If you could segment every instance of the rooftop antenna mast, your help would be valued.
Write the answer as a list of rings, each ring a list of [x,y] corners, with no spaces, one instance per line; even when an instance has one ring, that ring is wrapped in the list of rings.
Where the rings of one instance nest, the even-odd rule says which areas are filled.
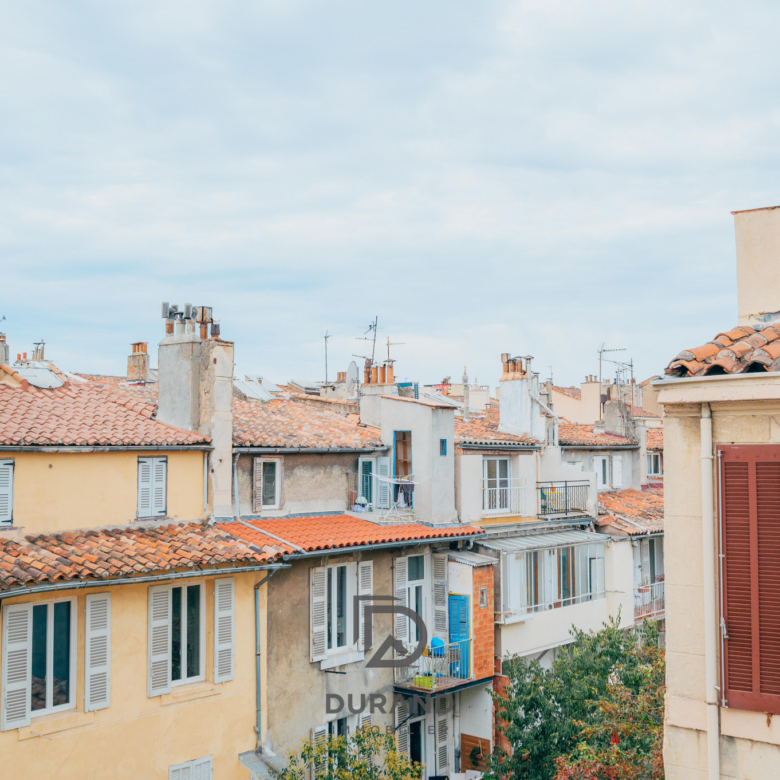
[[[602,361],[605,360],[608,362],[616,362],[602,356],[607,353],[622,351],[627,351],[623,348],[605,349],[605,343],[602,343],[601,347],[598,351],[599,357],[599,376],[600,394],[601,396],[602,376]],[[602,405],[600,402],[600,419],[602,419]]]
[[[328,340],[331,336],[326,329],[326,333],[324,337],[325,345],[325,384],[328,385]]]
[[[365,332],[363,337],[355,337],[359,340],[372,341],[372,349],[370,361],[372,366],[374,365],[375,359],[376,340],[378,327],[378,315],[373,322],[369,324],[369,325]],[[356,357],[362,357],[368,360],[368,356],[354,355]],[[371,333],[371,336],[364,335]]]
[[[391,346],[402,345],[405,343],[401,342],[391,342],[389,336],[387,339],[387,362],[393,362],[390,357],[390,348]]]

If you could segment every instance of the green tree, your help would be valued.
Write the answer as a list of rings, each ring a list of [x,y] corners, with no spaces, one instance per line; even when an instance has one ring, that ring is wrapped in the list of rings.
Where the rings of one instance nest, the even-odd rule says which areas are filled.
[[[564,765],[556,761],[577,752],[579,743],[602,746],[605,731],[584,734],[584,730],[603,722],[606,704],[619,690],[638,696],[648,684],[647,647],[657,647],[658,633],[654,624],[646,623],[634,632],[620,629],[620,617],[605,624],[601,631],[585,633],[572,628],[573,643],[553,661],[550,669],[543,668],[539,662],[513,657],[504,662],[503,668],[510,681],[502,694],[494,694],[499,727],[511,746],[510,753],[497,748],[489,758],[487,780],[551,780]],[[645,744],[636,739],[637,747]]]
[[[365,728],[348,737],[329,737],[315,744],[305,743],[299,752],[291,755],[287,765],[282,769],[274,773],[279,780],[337,780],[420,780],[421,768],[419,764],[410,762],[405,754],[399,753],[394,734],[381,732],[377,729]]]

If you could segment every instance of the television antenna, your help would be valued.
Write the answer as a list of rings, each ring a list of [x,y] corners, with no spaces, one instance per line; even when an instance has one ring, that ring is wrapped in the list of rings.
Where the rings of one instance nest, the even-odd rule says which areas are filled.
[[[359,340],[363,340],[372,342],[371,357],[361,355],[353,354],[354,357],[359,357],[369,361],[371,366],[373,366],[375,361],[375,354],[378,325],[378,315],[373,322],[371,322],[365,332],[363,337],[355,337]],[[370,336],[366,334],[372,334]]]
[[[331,336],[327,330],[324,336],[325,348],[325,384],[328,385],[328,340]]]
[[[387,339],[387,363],[391,363],[395,361],[390,359],[390,346],[403,345],[405,342],[391,342],[389,336]]]

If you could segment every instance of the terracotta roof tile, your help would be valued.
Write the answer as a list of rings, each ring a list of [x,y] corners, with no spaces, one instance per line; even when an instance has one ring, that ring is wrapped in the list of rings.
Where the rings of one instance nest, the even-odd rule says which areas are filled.
[[[554,386],[553,384],[553,389],[559,393],[575,399],[581,399],[581,392],[580,388],[574,387],[575,386],[569,387]]]
[[[663,451],[663,427],[654,427],[647,429],[646,445],[648,450],[655,451]]]
[[[623,436],[607,433],[595,432],[594,425],[580,424],[573,424],[561,418],[559,425],[559,444],[563,446],[612,446],[616,447],[629,446],[634,446],[634,442]]]
[[[639,491],[630,489],[611,493],[599,493],[599,513],[596,523],[600,526],[606,526],[622,531],[631,536],[664,531],[664,507],[663,490],[659,489]],[[621,518],[628,518],[632,523],[627,522]],[[637,529],[636,525],[642,526]]]
[[[768,325],[757,329],[747,326],[740,326],[727,332],[718,334],[712,341],[700,347],[683,350],[670,362],[665,371],[667,375],[684,377],[722,374],[762,372],[766,371],[775,372],[780,370],[780,325]]]
[[[250,542],[258,546],[278,546],[287,554],[297,552],[292,546],[279,541],[280,538],[302,548],[307,552],[389,542],[399,542],[465,536],[483,533],[480,529],[470,526],[433,527],[415,523],[384,525],[348,515],[336,515],[244,520],[258,530],[252,530],[242,523],[234,522],[217,523],[217,527],[232,535]],[[264,530],[278,539],[265,535]]]
[[[153,419],[155,405],[144,402],[126,390],[89,383],[74,384],[54,389],[23,388],[0,384],[0,444],[7,446],[25,445],[46,446],[103,446],[182,445],[208,443],[210,439],[202,434],[180,429]]]
[[[492,445],[502,444],[515,445],[539,445],[539,441],[527,436],[504,433],[498,430],[498,415],[488,415],[471,418],[465,422],[462,417],[455,415],[455,440],[457,444],[466,444],[477,445],[481,444]]]
[[[632,404],[627,404],[628,409],[630,410],[635,418],[650,418],[661,419],[660,416],[646,410],[641,407],[635,406],[630,405]]]
[[[383,446],[378,429],[360,425],[356,415],[345,415],[292,400],[276,399],[269,401],[244,400],[234,399],[233,437],[235,446],[254,446],[288,448],[360,448],[371,449]]]
[[[238,564],[261,564],[269,562],[273,556],[254,549],[243,540],[235,538],[213,526],[189,523],[156,527],[127,527],[118,529],[73,531],[57,534],[29,536],[20,541],[0,539],[0,590],[47,582],[90,579],[98,577],[123,577],[138,573],[156,573],[180,568],[229,563]]]

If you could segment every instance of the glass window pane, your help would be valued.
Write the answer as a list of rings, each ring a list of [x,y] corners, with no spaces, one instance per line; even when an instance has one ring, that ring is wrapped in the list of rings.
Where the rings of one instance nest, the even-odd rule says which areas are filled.
[[[408,581],[424,580],[424,556],[420,555],[418,556],[410,556],[408,560]]]
[[[52,707],[70,703],[70,671],[71,649],[71,601],[53,603],[53,647],[52,670]]]
[[[171,680],[176,681],[182,679],[182,587],[176,587],[172,589],[172,669]]]
[[[187,645],[186,649],[187,667],[186,677],[200,676],[200,599],[201,589],[199,585],[187,586]]]
[[[32,711],[46,708],[47,666],[47,653],[48,605],[33,605],[32,659],[31,704]]]
[[[347,566],[338,566],[337,571],[337,622],[336,629],[337,647],[342,647],[346,646],[346,625],[347,603],[347,582],[346,578]]]
[[[334,648],[333,641],[333,569],[328,567],[327,572],[327,645],[328,649]]]
[[[509,461],[505,459],[498,461],[499,471],[498,475],[502,482],[508,480],[509,474]]]
[[[486,461],[486,476],[489,483],[488,487],[495,487],[495,482],[497,475],[496,460],[491,459]]]
[[[263,506],[274,506],[276,503],[276,462],[263,462],[263,471],[262,502]]]

